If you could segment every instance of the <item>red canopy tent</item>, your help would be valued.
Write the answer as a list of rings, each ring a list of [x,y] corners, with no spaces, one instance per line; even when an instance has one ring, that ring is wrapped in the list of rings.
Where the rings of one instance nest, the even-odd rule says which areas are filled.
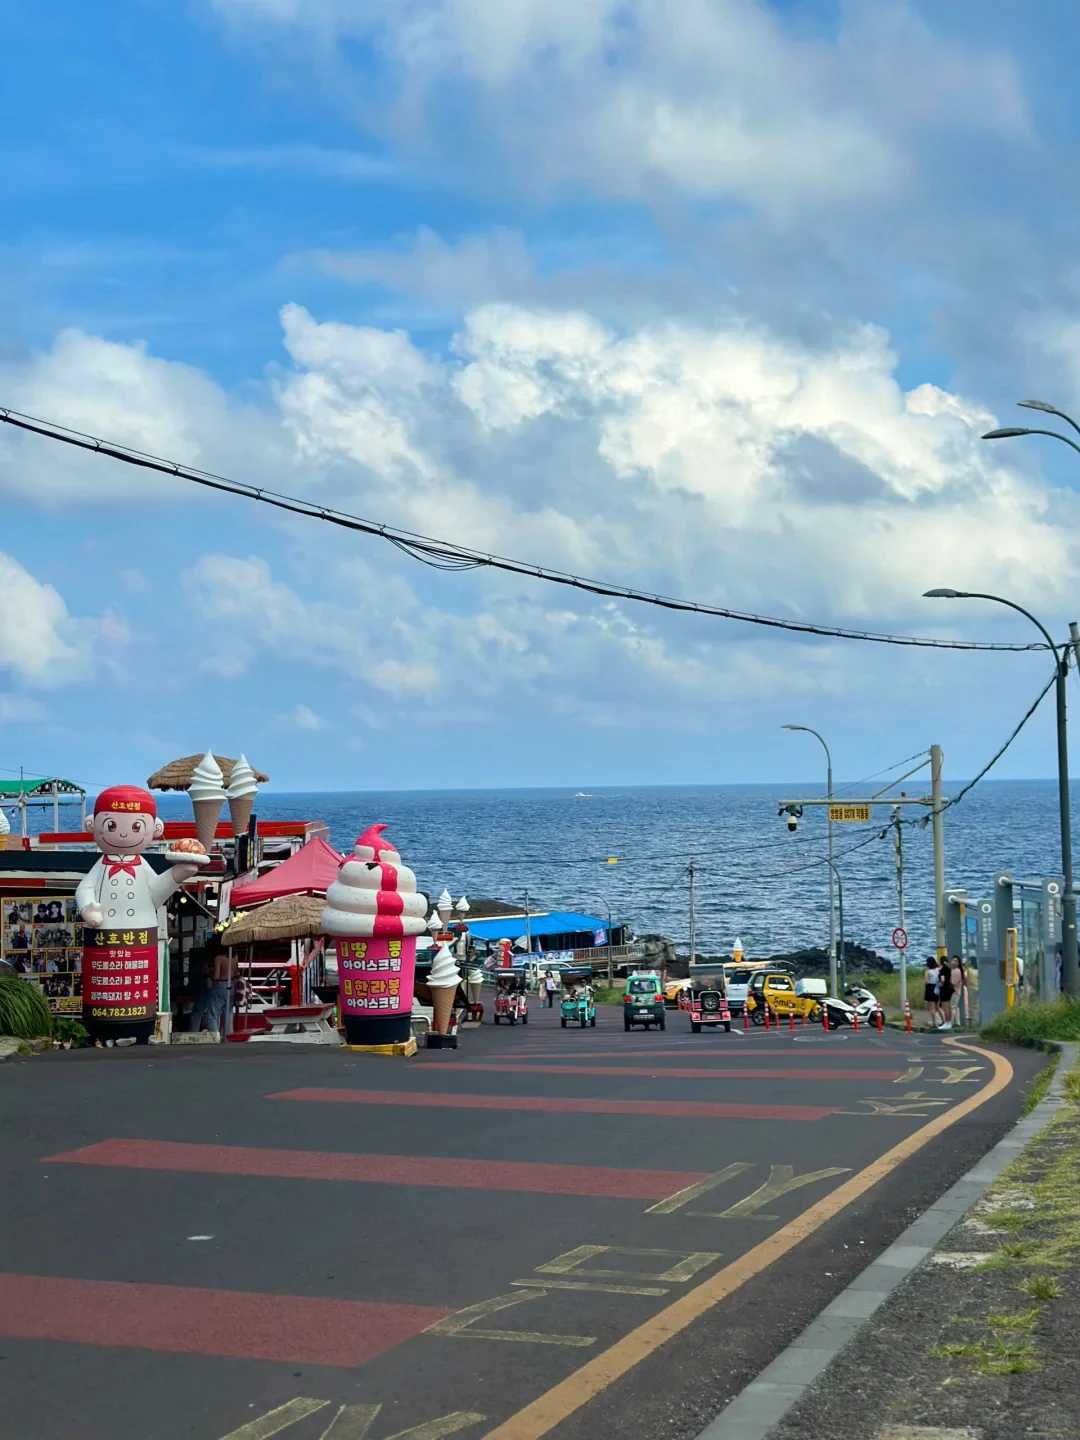
[[[259,878],[242,885],[235,885],[231,891],[230,904],[233,910],[258,904],[288,895],[304,893],[325,894],[327,888],[336,878],[344,858],[320,837],[316,835],[290,857]]]

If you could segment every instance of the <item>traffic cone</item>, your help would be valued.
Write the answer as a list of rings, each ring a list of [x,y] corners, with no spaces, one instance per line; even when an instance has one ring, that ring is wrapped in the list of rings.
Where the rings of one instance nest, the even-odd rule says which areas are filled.
[[[859,1019],[858,1012],[854,1011],[852,1019],[852,1024],[853,1030],[857,1032],[859,1028]]]
[[[743,1015],[743,1030],[748,1031],[750,1027],[749,1013],[744,1004]]]
[[[912,1033],[913,1028],[910,1004],[909,1002],[905,1002],[905,1031],[908,1033]]]
[[[789,1012],[789,1029],[793,1032],[795,1029],[795,1017],[794,1012]]]
[[[883,1033],[884,1027],[884,1016],[883,1011],[879,1009],[876,1013],[875,1017],[876,1027],[879,1034]]]
[[[828,1031],[828,1019],[826,1006],[822,1005],[822,1025],[825,1030]]]
[[[771,1025],[770,1013],[768,1005],[766,1003],[763,1007],[763,1021],[765,1029],[769,1029]]]

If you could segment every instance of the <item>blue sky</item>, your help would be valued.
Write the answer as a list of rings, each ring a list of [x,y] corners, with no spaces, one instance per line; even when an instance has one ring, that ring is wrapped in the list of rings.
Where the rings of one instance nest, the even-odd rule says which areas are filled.
[[[932,583],[998,589],[1032,606],[1061,634],[1077,612],[1077,474],[1067,449],[1035,440],[991,447],[977,438],[1028,393],[1080,407],[1080,290],[1074,210],[1078,108],[1070,65],[1071,6],[1045,0],[1034,18],[1012,5],[687,0],[679,9],[645,0],[146,0],[107,9],[58,2],[39,17],[0,3],[9,53],[0,111],[0,404],[398,525],[586,574],[764,613],[924,634],[1027,638],[1018,619],[973,605],[936,608],[918,597]],[[840,775],[863,775],[937,739],[953,776],[969,775],[998,745],[1042,682],[1043,659],[901,651],[795,637],[638,608],[483,573],[439,574],[379,545],[1,432],[0,764],[136,780],[178,752],[244,749],[282,788],[713,782],[804,778],[816,763],[779,724],[810,723],[830,735]],[[1052,773],[1050,714],[1036,718],[1000,767],[1003,777]]]

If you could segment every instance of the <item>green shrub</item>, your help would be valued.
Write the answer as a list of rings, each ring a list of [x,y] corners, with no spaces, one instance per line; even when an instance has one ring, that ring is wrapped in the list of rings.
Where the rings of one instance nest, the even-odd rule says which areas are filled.
[[[23,1039],[29,1039],[51,1035],[52,1019],[45,998],[38,987],[16,976],[0,976],[0,1033]]]
[[[1003,1012],[981,1030],[984,1039],[1034,1047],[1050,1040],[1072,1041],[1080,1040],[1080,1002],[1063,998],[1055,1002],[1022,1004]]]
[[[67,1048],[81,1048],[87,1046],[90,1040],[89,1033],[79,1020],[65,1016],[59,1016],[54,1019],[53,1026],[53,1039]]]

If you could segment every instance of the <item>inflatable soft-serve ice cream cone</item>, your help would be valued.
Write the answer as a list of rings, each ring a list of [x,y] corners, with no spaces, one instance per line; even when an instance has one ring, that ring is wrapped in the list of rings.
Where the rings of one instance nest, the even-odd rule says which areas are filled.
[[[242,753],[233,767],[228,788],[226,792],[234,836],[238,838],[247,832],[258,788],[255,772]]]
[[[433,1030],[438,1036],[445,1037],[449,1034],[454,1001],[462,978],[449,945],[444,942],[439,947],[433,961],[427,984],[432,997],[434,1017]]]
[[[208,751],[193,771],[188,793],[193,807],[198,838],[208,852],[211,848],[215,837],[219,817],[226,800],[226,794],[223,784],[223,774],[212,753]]]
[[[411,1038],[411,1018],[414,984],[416,937],[426,929],[426,899],[416,891],[416,877],[382,834],[386,825],[372,825],[357,839],[352,856],[344,861],[335,880],[328,889],[322,917],[322,932],[336,938],[340,1007],[348,1044],[365,1047],[402,1044]]]

